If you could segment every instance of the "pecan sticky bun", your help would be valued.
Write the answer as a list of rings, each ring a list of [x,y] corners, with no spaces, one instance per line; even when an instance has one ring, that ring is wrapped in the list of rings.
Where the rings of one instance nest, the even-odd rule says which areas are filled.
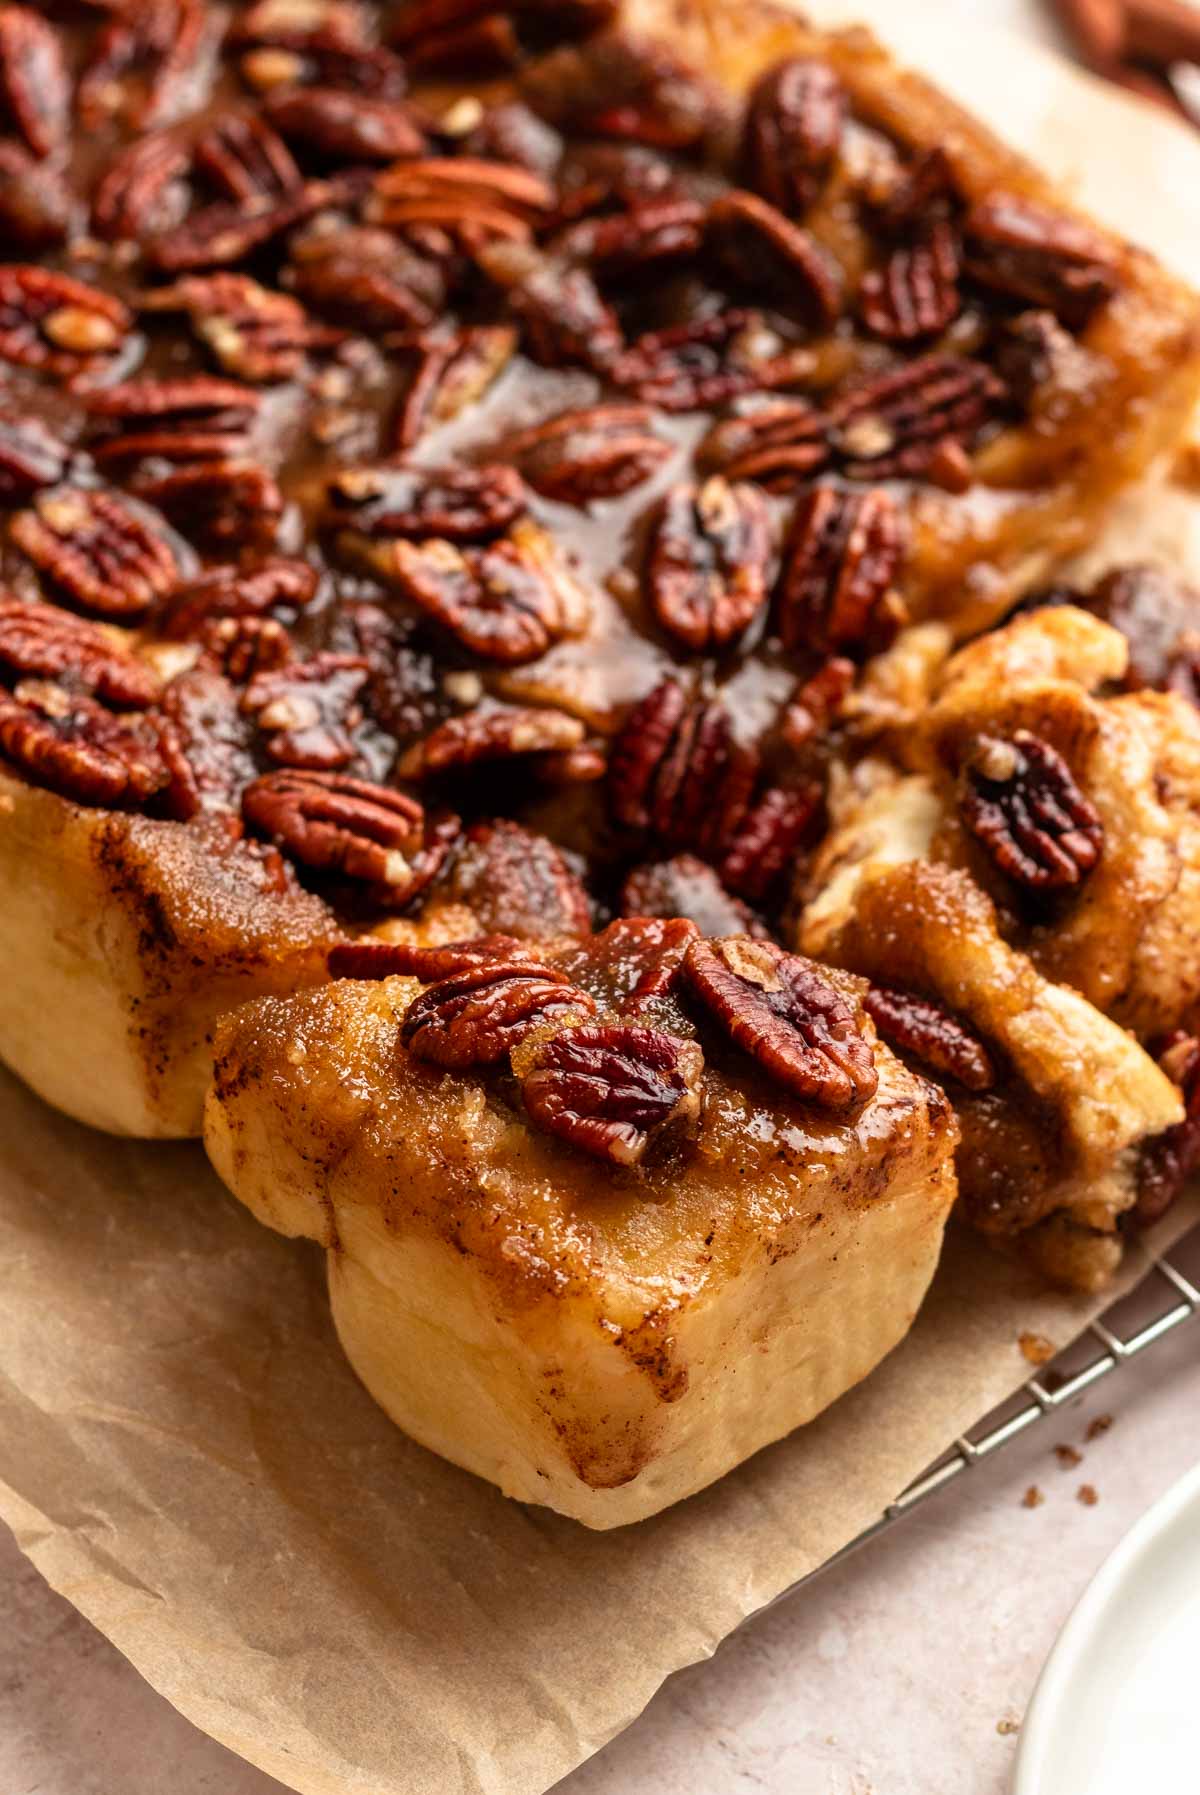
[[[966,1127],[959,1174],[993,1233],[1009,1227],[988,1154],[1037,1078],[1009,1028],[926,961],[862,964],[849,923],[813,922],[853,787],[914,780],[933,832],[916,857],[954,884],[989,971],[1009,966],[1147,1040],[1191,1023],[1192,760],[1174,717],[1200,690],[1195,625],[1140,647],[1134,691],[1101,622],[1091,672],[1026,701],[997,630],[933,675],[953,645],[997,624],[1181,428],[1200,384],[1200,313],[1183,285],[1094,223],[862,35],[826,34],[757,7],[577,0],[564,7],[414,0],[385,4],[108,0],[104,7],[3,8],[0,28],[0,944],[0,1056],[60,1107],[119,1133],[196,1134],[221,1017],[259,996],[265,1004],[225,1032],[208,1130],[221,1170],[266,1218],[339,1246],[334,1299],[364,1377],[415,1431],[527,1494],[606,1525],[674,1498],[821,1407],[895,1343],[921,1299],[953,1192],[954,1098]],[[430,1390],[378,1363],[367,1285],[382,1282],[416,1336],[419,1292],[379,1268],[373,1230],[402,1234],[454,1316],[476,1303],[547,1388],[480,1372],[479,1452],[440,1431]],[[1144,1148],[1147,1217],[1190,1155],[1191,1128],[1169,1075],[1146,1056],[1145,1105],[1109,1133],[1110,1196]],[[770,1319],[801,1304],[851,1343],[809,1381],[797,1332]],[[714,1458],[686,1391],[710,1378],[729,1410]],[[522,1452],[505,1459],[496,1415],[538,1406]],[[554,1385],[573,1358],[596,1380],[587,1401]],[[71,1007],[78,1050],[48,1042],[46,1020]],[[263,1119],[267,1075],[304,1116]],[[1136,593],[1108,592],[1114,619],[1146,610]],[[285,1197],[263,1167],[298,1169]],[[741,1320],[763,1304],[761,1343]]]

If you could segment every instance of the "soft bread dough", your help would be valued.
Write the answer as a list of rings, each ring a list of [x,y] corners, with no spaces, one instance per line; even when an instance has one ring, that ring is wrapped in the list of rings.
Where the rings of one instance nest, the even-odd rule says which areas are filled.
[[[77,1119],[116,1134],[166,1138],[198,1134],[211,1061],[211,1031],[219,1015],[260,991],[287,990],[325,979],[328,947],[343,934],[325,904],[296,888],[280,894],[257,878],[255,863],[200,829],[77,806],[0,771],[0,1057],[42,1097]]]
[[[1178,696],[1103,694],[1125,671],[1127,645],[1116,630],[1071,606],[1025,614],[930,671],[926,705],[888,738],[915,772],[875,756],[835,781],[832,827],[807,878],[797,945],[885,984],[936,998],[1000,1052],[1005,1073],[994,1093],[954,1092],[964,1136],[957,1163],[964,1209],[975,1223],[998,1236],[1015,1237],[1053,1276],[1091,1287],[1103,1282],[1120,1258],[1117,1219],[1136,1201],[1139,1145],[1183,1118],[1179,1093],[1134,1036],[1158,1037],[1193,1009],[1200,984],[1200,843],[1200,719]],[[996,909],[1005,885],[958,822],[954,785],[961,754],[978,733],[1005,735],[1032,728],[1062,752],[1105,823],[1101,862],[1056,915],[1031,927]]]

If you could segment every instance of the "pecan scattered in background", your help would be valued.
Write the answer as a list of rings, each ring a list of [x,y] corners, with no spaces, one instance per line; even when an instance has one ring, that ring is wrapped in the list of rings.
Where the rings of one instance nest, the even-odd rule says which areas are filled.
[[[1200,64],[1200,9],[1186,0],[1045,0],[1072,48],[1083,62],[1096,73],[1144,97],[1170,108],[1194,124],[1199,122],[1193,101],[1189,101],[1186,82],[1179,79],[1180,68]]]

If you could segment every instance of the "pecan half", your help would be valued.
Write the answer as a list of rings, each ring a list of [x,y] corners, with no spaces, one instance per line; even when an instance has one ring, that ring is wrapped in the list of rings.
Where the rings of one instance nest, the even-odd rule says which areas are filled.
[[[293,660],[292,640],[283,624],[273,617],[233,616],[214,619],[205,626],[202,637],[206,658],[233,684],[245,687],[262,676],[274,673]],[[297,764],[292,754],[278,756],[286,764]]]
[[[966,270],[972,279],[990,288],[1051,311],[1074,329],[1083,328],[1096,310],[1113,296],[1119,283],[1110,245],[1086,223],[1049,210],[1015,194],[993,193],[970,208],[964,224]]]
[[[628,1019],[645,1015],[653,1005],[673,991],[678,982],[688,945],[697,935],[696,925],[685,918],[623,918],[560,954],[561,963],[569,976],[580,979],[606,1009],[614,1009]]]
[[[538,60],[523,74],[522,92],[537,113],[581,137],[612,137],[665,149],[685,150],[700,144],[721,114],[720,102],[710,84],[659,41],[629,37],[615,31],[604,33],[584,45],[566,47]]]
[[[875,215],[881,230],[893,236],[909,236],[932,221],[948,219],[961,209],[961,193],[952,163],[942,146],[937,145],[919,152],[906,162],[884,159],[870,169],[864,186],[863,199]]]
[[[548,257],[541,258],[508,289],[508,306],[521,325],[523,340],[532,359],[547,367],[578,365],[602,373],[611,370],[623,347],[623,335],[615,313],[605,300],[589,272],[577,267],[567,268]],[[486,262],[487,272],[495,273],[495,259]]]
[[[783,349],[779,338],[765,327],[760,313],[736,307],[715,316],[641,335],[613,360],[608,370],[615,384],[638,398],[669,413],[711,409],[749,391],[794,383],[797,365]]]
[[[1105,840],[1100,814],[1080,789],[1066,761],[1053,747],[1028,731],[1019,730],[1009,739],[981,735],[972,745],[962,768],[959,808],[963,824],[982,845],[998,869],[1023,887],[1037,891],[1076,887],[1099,861]]]
[[[329,522],[347,526],[346,547],[395,538],[438,539],[455,544],[478,543],[500,536],[523,516],[530,498],[517,469],[499,462],[442,470],[387,464],[342,469],[331,477],[325,490]]]
[[[984,1092],[994,1087],[996,1076],[991,1056],[976,1034],[938,1003],[911,992],[873,985],[863,999],[863,1006],[874,1022],[879,1033],[894,1049],[909,1054],[931,1069],[940,1080],[951,1079],[971,1091]]]
[[[785,491],[807,480],[825,464],[829,457],[829,418],[806,399],[759,397],[714,425],[701,442],[696,452],[697,464],[709,471],[722,472],[730,480],[752,480],[773,492]]]
[[[458,330],[454,335],[425,336],[399,353],[411,363],[406,389],[399,405],[392,433],[393,446],[400,451],[411,449],[425,432],[449,422],[480,400],[511,361],[517,345],[517,330],[508,325],[482,325]]]
[[[631,143],[572,143],[565,154],[561,138],[555,164],[558,175],[558,207],[549,231],[560,231],[584,220],[626,216],[644,206],[687,197],[676,166],[663,153]]]
[[[785,546],[777,593],[778,623],[785,648],[791,653],[802,650],[825,654],[838,647],[863,646],[869,637],[874,614],[898,575],[904,550],[903,520],[894,499],[884,490],[851,491],[818,484],[798,501]]]
[[[148,377],[122,382],[88,396],[88,413],[102,433],[92,444],[92,454],[102,463],[154,457],[172,461],[195,461],[225,457],[246,446],[247,434],[261,403],[261,395],[245,385],[211,376],[201,375],[162,379]]]
[[[546,497],[578,506],[621,495],[650,478],[673,452],[671,445],[653,432],[651,408],[634,404],[605,404],[560,414],[508,437],[504,449],[529,485]]]
[[[768,932],[747,906],[727,890],[712,867],[690,854],[682,854],[667,860],[646,864],[629,873],[621,888],[619,903],[621,915],[626,918],[685,918],[694,924],[701,934],[712,938],[735,934],[762,937]]]
[[[746,631],[766,603],[768,565],[771,551],[769,514],[765,500],[753,485],[733,485],[715,475],[700,486],[679,485],[668,494],[654,522],[648,541],[645,581],[650,606],[662,627],[696,654],[726,648]]]
[[[408,901],[433,875],[424,864],[429,832],[423,807],[406,794],[340,773],[286,770],[263,775],[247,786],[241,800],[246,824],[270,839],[286,855],[313,871],[335,874],[366,885],[395,904]]]
[[[309,347],[336,340],[336,333],[314,329],[300,303],[292,296],[268,290],[246,275],[225,273],[186,277],[173,285],[145,295],[141,309],[154,312],[184,310],[197,337],[208,348],[222,369],[244,381],[266,383],[294,379],[302,370]]]
[[[254,718],[260,732],[264,733],[267,758],[282,766],[326,772],[347,766],[356,756],[354,733],[364,720],[359,697],[370,673],[365,659],[326,652],[260,674],[251,680],[242,701],[242,709]]]
[[[135,658],[110,631],[51,605],[0,599],[0,671],[10,677],[36,676],[94,696],[113,709],[145,710],[158,696],[158,682],[148,665]]]
[[[1094,365],[1088,349],[1047,309],[1022,310],[1001,325],[992,351],[992,365],[1008,391],[1011,404],[1037,424],[1043,420],[1052,421],[1058,416],[1065,395],[1085,385],[1093,376]]]
[[[470,909],[484,931],[509,933],[525,939],[550,939],[586,935],[591,927],[591,905],[583,885],[559,848],[549,839],[506,819],[474,823],[466,832],[451,871],[439,894]]]
[[[175,553],[144,512],[119,495],[101,490],[64,487],[37,494],[31,509],[17,513],[10,526],[11,539],[49,581],[84,608],[109,618],[135,618],[172,590],[181,572]]]
[[[284,278],[306,302],[324,314],[371,332],[420,330],[430,325],[445,301],[448,283],[443,259],[421,253],[389,232],[349,224],[343,219],[323,216],[289,240],[290,262]]]
[[[836,322],[842,308],[842,279],[838,264],[809,233],[756,194],[736,190],[722,196],[710,206],[707,225],[708,240],[725,274],[787,310],[795,310],[814,327],[827,327]]]
[[[1158,1059],[1161,1066],[1180,1088],[1186,1111],[1184,1120],[1142,1145],[1138,1176],[1138,1199],[1132,1215],[1141,1226],[1151,1225],[1167,1212],[1200,1164],[1200,1044],[1195,1037],[1176,1030]]]
[[[62,171],[51,162],[38,160],[20,144],[10,139],[0,139],[0,240],[11,254],[40,255],[61,245],[70,234],[77,209],[75,192]]]
[[[541,950],[508,934],[485,934],[465,940],[429,946],[364,938],[331,948],[327,961],[331,978],[378,980],[398,975],[415,977],[428,985],[500,961],[541,963]]]
[[[656,1029],[630,1024],[607,1024],[567,1028],[538,1045],[524,1068],[520,1093],[533,1124],[592,1156],[623,1167],[640,1164],[650,1146],[675,1125],[695,1126],[702,1103],[703,1053],[697,1044]]]
[[[400,539],[370,547],[369,560],[377,572],[474,655],[504,665],[521,665],[540,658],[556,641],[579,631],[587,611],[585,594],[539,531],[521,535],[520,527],[491,546],[461,549],[440,538],[417,544]]]
[[[442,698],[436,663],[432,655],[418,642],[411,620],[400,619],[378,605],[363,602],[345,605],[338,610],[329,646],[365,659],[370,671],[364,698],[367,710],[374,723],[397,743],[409,742],[429,725],[431,718],[441,713]]]
[[[894,248],[881,267],[865,274],[859,291],[859,312],[867,329],[887,341],[906,343],[941,332],[956,318],[962,304],[958,286],[960,263],[957,234],[947,220],[935,219],[913,240]]]
[[[792,788],[770,786],[749,806],[734,828],[727,832],[718,871],[725,886],[754,903],[765,899],[779,880],[792,868],[797,854],[821,815],[823,794],[820,784],[812,782]]]
[[[13,503],[26,499],[39,489],[56,484],[65,474],[70,458],[70,449],[36,416],[15,413],[8,417],[0,417],[0,502]]]
[[[412,745],[397,764],[400,777],[416,780],[488,761],[568,752],[583,743],[586,729],[580,720],[561,711],[547,708],[508,707],[473,711],[447,719],[422,740]]]
[[[397,232],[432,227],[444,231],[459,248],[472,254],[494,240],[528,242],[534,222],[550,212],[555,201],[552,187],[528,170],[469,157],[432,158],[398,162],[377,176],[365,213],[366,221]]]
[[[178,466],[163,475],[140,474],[134,482],[136,493],[165,513],[178,528],[192,540],[219,553],[244,548],[269,549],[274,543],[284,508],[283,494],[271,474],[256,461],[213,459]]]
[[[419,75],[491,75],[517,68],[522,55],[513,16],[506,13],[493,12],[442,32],[434,33],[410,47],[406,58],[410,70]]]
[[[224,112],[197,140],[194,150],[195,167],[226,200],[244,203],[281,198],[300,189],[304,180],[288,147],[258,111]]]
[[[848,108],[843,85],[829,65],[815,59],[794,58],[775,64],[758,79],[750,94],[744,130],[742,154],[748,185],[787,215],[803,215],[814,202],[838,152]]]
[[[844,703],[855,683],[857,670],[854,662],[843,656],[830,656],[813,673],[799,682],[788,702],[781,728],[782,738],[790,748],[801,753],[809,751],[838,720]]]
[[[0,360],[41,370],[59,378],[73,378],[101,366],[120,349],[133,324],[130,312],[118,299],[93,287],[52,270],[24,264],[0,265]]]
[[[247,567],[229,564],[212,567],[176,588],[155,617],[156,632],[169,642],[202,638],[210,622],[228,618],[257,617],[272,614],[293,622],[296,613],[310,603],[317,591],[318,575],[306,562],[276,556]]]
[[[36,157],[48,157],[64,140],[69,120],[70,82],[60,38],[55,28],[36,12],[24,6],[6,5],[0,12],[0,118],[5,115]]]
[[[115,808],[138,808],[166,787],[170,779],[155,730],[140,719],[121,719],[85,693],[68,691],[60,684],[25,679],[11,693],[0,690],[0,754],[29,780],[78,803]]]
[[[116,116],[138,129],[160,123],[174,111],[203,48],[210,19],[202,0],[146,0],[111,13],[96,37],[78,83],[76,99],[79,118],[89,130]]]
[[[491,1064],[503,1059],[533,1029],[551,1018],[586,1017],[594,1013],[595,1003],[585,992],[569,984],[559,969],[533,961],[491,962],[429,986],[408,1006],[399,1035],[403,1046],[416,1057],[456,1071]]]
[[[686,261],[698,254],[704,239],[705,210],[699,202],[680,195],[642,200],[619,213],[581,218],[551,238],[547,247],[563,261],[588,266],[603,280],[618,280],[646,270],[649,266]]]
[[[458,122],[444,114],[440,123],[442,131],[456,136],[461,153],[523,167],[549,180],[554,180],[562,157],[563,143],[561,135],[518,99],[487,106],[480,117],[474,107],[467,107],[460,116],[467,129],[450,130]]]
[[[872,1047],[864,1036],[851,1004],[809,959],[787,953],[770,942],[731,937],[711,943],[699,937],[690,944],[682,969],[687,986],[739,1049],[752,1058],[773,1082],[819,1107],[839,1113],[860,1106],[874,1095],[878,1081]]]
[[[239,693],[218,669],[202,660],[171,681],[163,695],[161,711],[169,727],[163,737],[163,752],[171,770],[170,811],[182,821],[198,815],[214,815],[239,821],[241,793],[259,772],[253,754],[253,726],[239,709]]]
[[[419,67],[430,42],[443,42],[495,17],[495,0],[408,0],[390,29],[390,41],[403,48],[410,66],[415,57]],[[583,37],[611,22],[617,11],[615,0],[569,0],[564,6],[553,5],[544,0],[525,0],[515,9],[523,29],[527,29],[540,44],[564,37]]]
[[[346,8],[310,6],[297,12],[286,7],[275,13],[269,5],[253,5],[234,22],[228,41],[234,46],[252,46],[240,60],[240,72],[250,86],[264,93],[291,86],[328,86],[371,97],[397,98],[405,93],[408,84],[404,62],[387,47],[366,41],[361,12]]]
[[[336,197],[329,182],[312,181],[283,195],[263,195],[248,201],[219,202],[192,212],[182,223],[154,239],[147,252],[156,269],[168,275],[231,266],[262,249]]]
[[[633,709],[613,743],[609,762],[608,799],[614,822],[640,833],[651,830],[666,847],[688,849],[706,855],[718,853],[735,834],[749,806],[758,774],[758,756],[734,743],[727,712],[719,699],[688,698],[679,682],[668,677]]]
[[[426,138],[408,106],[395,99],[374,98],[327,87],[274,91],[265,102],[266,117],[284,140],[317,152],[334,162],[372,163],[422,157],[426,149]]]
[[[1001,384],[988,367],[967,358],[931,355],[858,383],[843,393],[831,408],[831,444],[847,477],[866,479],[913,478],[926,477],[947,441],[968,450],[1005,395]]]
[[[129,143],[112,158],[96,186],[92,201],[92,227],[98,237],[107,242],[136,241],[175,227],[185,214],[188,196],[184,181],[193,159],[186,141],[174,131],[164,130],[142,136]]]

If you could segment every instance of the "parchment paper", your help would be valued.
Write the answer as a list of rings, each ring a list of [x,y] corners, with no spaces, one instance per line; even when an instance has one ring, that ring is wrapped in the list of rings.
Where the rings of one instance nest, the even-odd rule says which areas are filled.
[[[1065,1345],[1102,1304],[1052,1295],[966,1237],[953,1235],[930,1299],[908,1341],[864,1384],[812,1425],[686,1503],[638,1527],[600,1535],[515,1503],[408,1442],[379,1413],[345,1366],[329,1323],[318,1252],[267,1233],[222,1191],[197,1148],[116,1143],[65,1122],[0,1073],[0,1513],[37,1567],[196,1724],[305,1795],[512,1795],[542,1790],[630,1722],[670,1670],[707,1654],[734,1626],[847,1542],[932,1458],[1030,1373],[1017,1339],[1026,1330]],[[940,29],[930,12],[875,3],[854,6],[1023,145],[1078,180],[1088,203],[1198,275],[1193,210],[1200,183],[1200,146],[1172,124],[1029,49],[967,29],[968,8]],[[1108,554],[1139,547],[1149,528],[1163,548],[1188,546],[1196,509],[1177,498],[1128,506]],[[1154,1244],[1176,1238],[1200,1213],[1195,1201],[1172,1216]],[[1145,1270],[1146,1250],[1131,1253],[1120,1289]]]

